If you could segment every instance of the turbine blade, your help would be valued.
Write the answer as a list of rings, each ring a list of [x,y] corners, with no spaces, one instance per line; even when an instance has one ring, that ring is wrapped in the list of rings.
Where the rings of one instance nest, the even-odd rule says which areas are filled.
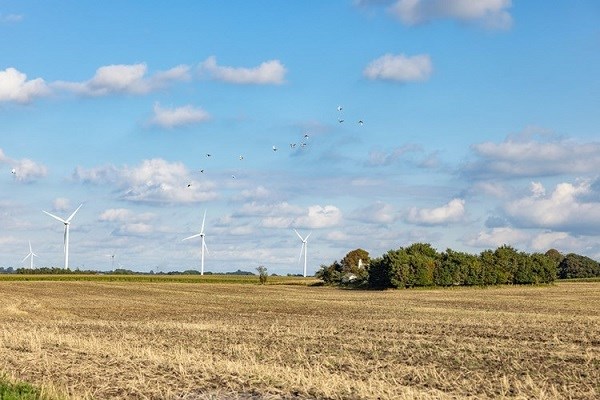
[[[63,239],[63,253],[66,254],[66,250],[67,236],[68,225],[65,225],[65,227]]]
[[[30,240],[29,243],[30,253],[33,253],[32,248]]]
[[[63,223],[67,223],[68,222],[59,217],[43,210],[42,210],[43,212],[59,221]]]
[[[299,261],[301,260],[303,251],[304,251],[305,245],[304,241],[303,244],[302,244],[298,260]]]
[[[206,252],[209,253],[208,247],[207,247],[206,243],[203,243],[203,246]]]
[[[198,237],[202,235],[202,233],[198,233],[198,234],[193,235],[185,238],[181,240],[183,241],[191,239]]]
[[[205,223],[206,213],[207,211],[205,210],[203,218],[201,230],[201,231],[199,232],[204,233],[204,229]]]
[[[305,241],[304,240],[300,234],[298,233],[296,229],[294,229],[294,231],[300,239],[301,241]]]
[[[28,257],[32,254],[31,253],[29,254],[22,259],[21,263],[22,263],[28,258],[30,258]]]
[[[77,212],[82,206],[84,204],[80,204],[80,206],[68,217],[70,218],[67,218],[66,222],[70,222],[71,220]]]
[[[307,241],[310,236],[312,233],[311,231],[306,237],[304,240],[305,241]]]

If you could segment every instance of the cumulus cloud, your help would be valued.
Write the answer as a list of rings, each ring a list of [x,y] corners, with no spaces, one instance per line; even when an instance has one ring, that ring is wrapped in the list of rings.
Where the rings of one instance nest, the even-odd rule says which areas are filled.
[[[267,228],[324,228],[338,225],[342,219],[342,213],[340,209],[332,205],[313,205],[306,208],[301,207],[285,202],[266,204],[261,204],[257,202],[252,202],[243,205],[240,210],[233,214],[236,217],[260,217],[260,226]]]
[[[47,96],[52,92],[43,79],[39,78],[31,80],[27,80],[27,75],[11,67],[4,70],[0,70],[0,102],[14,102],[24,104],[29,103],[37,98]]]
[[[59,211],[63,212],[68,210],[71,209],[71,203],[69,199],[65,198],[57,198],[53,200],[53,205],[52,207],[53,211]]]
[[[47,167],[32,160],[28,159],[15,160],[5,155],[2,149],[0,149],[0,164],[8,164],[14,172],[13,173],[14,179],[19,182],[28,183],[35,181],[46,176],[48,172]]]
[[[98,221],[106,223],[116,223],[117,227],[112,231],[112,235],[117,236],[140,236],[154,232],[154,227],[150,223],[154,218],[154,214],[146,213],[137,214],[128,209],[122,208],[118,208],[114,209],[106,209],[98,216]]]
[[[381,57],[374,60],[367,65],[363,72],[364,76],[372,80],[385,80],[402,82],[425,81],[429,78],[433,70],[433,67],[429,55],[418,55],[410,57],[402,54],[395,55],[388,53]]]
[[[342,213],[340,209],[332,205],[321,206],[319,205],[315,205],[308,208],[308,214],[298,218],[293,222],[295,226],[307,228],[324,228],[336,226],[342,222]]]
[[[212,182],[206,181],[199,182],[191,179],[189,171],[182,163],[175,162],[171,163],[162,159],[158,158],[143,161],[140,165],[133,167],[126,166],[119,168],[112,165],[90,169],[77,167],[73,174],[73,179],[80,182],[94,184],[111,184],[117,186],[121,199],[129,201],[156,204],[189,203],[202,202],[216,199],[218,197]]]
[[[207,121],[210,117],[209,113],[201,108],[188,105],[177,108],[167,109],[169,108],[162,108],[157,102],[154,106],[154,116],[149,120],[150,124],[166,128],[173,128],[179,126],[189,125],[205,121]]]
[[[357,210],[352,214],[356,215],[356,219],[366,223],[385,224],[389,224],[394,222],[397,218],[397,214],[393,206],[381,201],[377,201],[377,202]]]
[[[143,63],[127,65],[123,64],[103,66],[97,69],[95,74],[90,80],[83,82],[73,82],[57,81],[51,85],[56,88],[71,91],[77,94],[88,96],[102,96],[115,93],[136,94],[145,94],[164,87],[171,82],[187,80],[190,78],[189,67],[184,65],[177,66],[167,71],[158,72],[151,76],[147,75],[147,66]]]
[[[465,215],[464,200],[462,199],[455,198],[445,205],[437,208],[421,208],[421,209],[414,207],[409,210],[405,217],[406,222],[421,225],[443,225],[462,221]]]
[[[236,84],[282,84],[285,80],[286,69],[282,63],[278,60],[271,60],[261,63],[259,66],[252,68],[221,66],[217,64],[216,56],[211,56],[200,64],[200,72],[205,73],[214,79]]]
[[[554,139],[543,141],[528,138],[524,140],[508,138],[502,143],[486,142],[470,146],[475,156],[475,160],[462,165],[461,172],[471,178],[476,179],[554,176],[565,174],[577,174],[596,173],[600,168],[600,142],[579,143],[564,139]]]
[[[530,195],[511,201],[504,205],[504,210],[514,226],[521,227],[551,229],[555,231],[571,232],[578,234],[600,234],[600,197],[591,180],[584,180],[574,183],[559,183],[550,194],[546,194],[545,190],[540,183],[532,185]]]
[[[528,234],[520,230],[508,227],[499,227],[497,228],[493,228],[487,231],[480,232],[474,237],[467,240],[466,243],[471,246],[481,248],[496,248],[505,245],[510,245],[519,248],[523,248],[522,244],[530,239]]]
[[[407,25],[415,25],[427,23],[437,19],[453,19],[461,21],[477,22],[490,29],[506,29],[511,27],[512,23],[512,18],[508,10],[511,6],[511,0],[398,0],[390,7],[389,11]]]

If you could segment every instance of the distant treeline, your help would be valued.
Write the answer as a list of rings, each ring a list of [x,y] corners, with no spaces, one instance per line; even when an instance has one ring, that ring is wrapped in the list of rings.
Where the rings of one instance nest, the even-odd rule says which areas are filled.
[[[553,248],[545,253],[531,253],[521,252],[508,245],[501,246],[494,250],[486,250],[477,255],[460,252],[449,249],[440,253],[429,244],[423,243],[416,243],[409,246],[390,251],[378,258],[370,259],[368,252],[359,248],[348,253],[340,262],[336,261],[328,266],[322,265],[316,275],[327,284],[356,286],[375,289],[420,287],[433,286],[483,286],[509,284],[538,284],[551,283],[557,279],[599,277],[600,273],[600,264],[590,258],[572,253],[565,256]]]
[[[108,275],[200,275],[200,271],[191,269],[182,271],[154,272],[155,271],[145,272],[133,271],[133,270],[121,268],[109,271],[87,270],[75,269],[75,270],[56,267],[43,267],[31,269],[29,268],[19,268],[15,269],[11,267],[6,268],[0,267],[0,274],[38,274],[43,275],[50,274],[54,274],[97,275],[101,274]],[[204,275],[238,275],[242,276],[253,275],[257,275],[255,273],[238,269],[238,270],[230,272],[205,272]],[[271,274],[271,276],[279,276],[276,274]],[[297,275],[288,274],[288,276],[295,276]]]

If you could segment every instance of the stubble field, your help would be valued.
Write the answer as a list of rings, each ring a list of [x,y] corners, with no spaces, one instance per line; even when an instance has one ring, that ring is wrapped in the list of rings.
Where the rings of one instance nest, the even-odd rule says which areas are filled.
[[[563,283],[542,287],[467,288],[387,291],[382,292],[343,290],[321,287],[209,283],[69,281],[0,282],[0,371],[10,378],[36,385],[48,396],[78,399],[401,399],[521,398],[526,399],[596,399],[600,397],[600,283]]]

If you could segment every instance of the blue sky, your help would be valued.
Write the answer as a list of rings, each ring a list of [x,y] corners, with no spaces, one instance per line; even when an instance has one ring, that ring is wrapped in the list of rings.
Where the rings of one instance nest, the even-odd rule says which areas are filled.
[[[199,268],[200,240],[181,240],[198,232],[206,209],[206,270],[218,272],[267,266],[269,273],[302,273],[298,259],[301,243],[293,230],[309,234],[308,273],[360,246],[375,256],[415,242],[429,242],[441,252],[447,248],[475,253],[507,243],[527,253],[555,249],[600,258],[600,5],[597,1],[411,0],[257,2],[241,1],[174,1],[160,6],[131,1],[80,2],[0,1],[0,169],[0,265],[18,267],[29,251],[28,240],[37,255],[35,266],[63,266],[63,226],[41,210],[66,218],[82,203],[70,227],[70,268],[111,269],[111,253],[116,266],[142,271]]]

